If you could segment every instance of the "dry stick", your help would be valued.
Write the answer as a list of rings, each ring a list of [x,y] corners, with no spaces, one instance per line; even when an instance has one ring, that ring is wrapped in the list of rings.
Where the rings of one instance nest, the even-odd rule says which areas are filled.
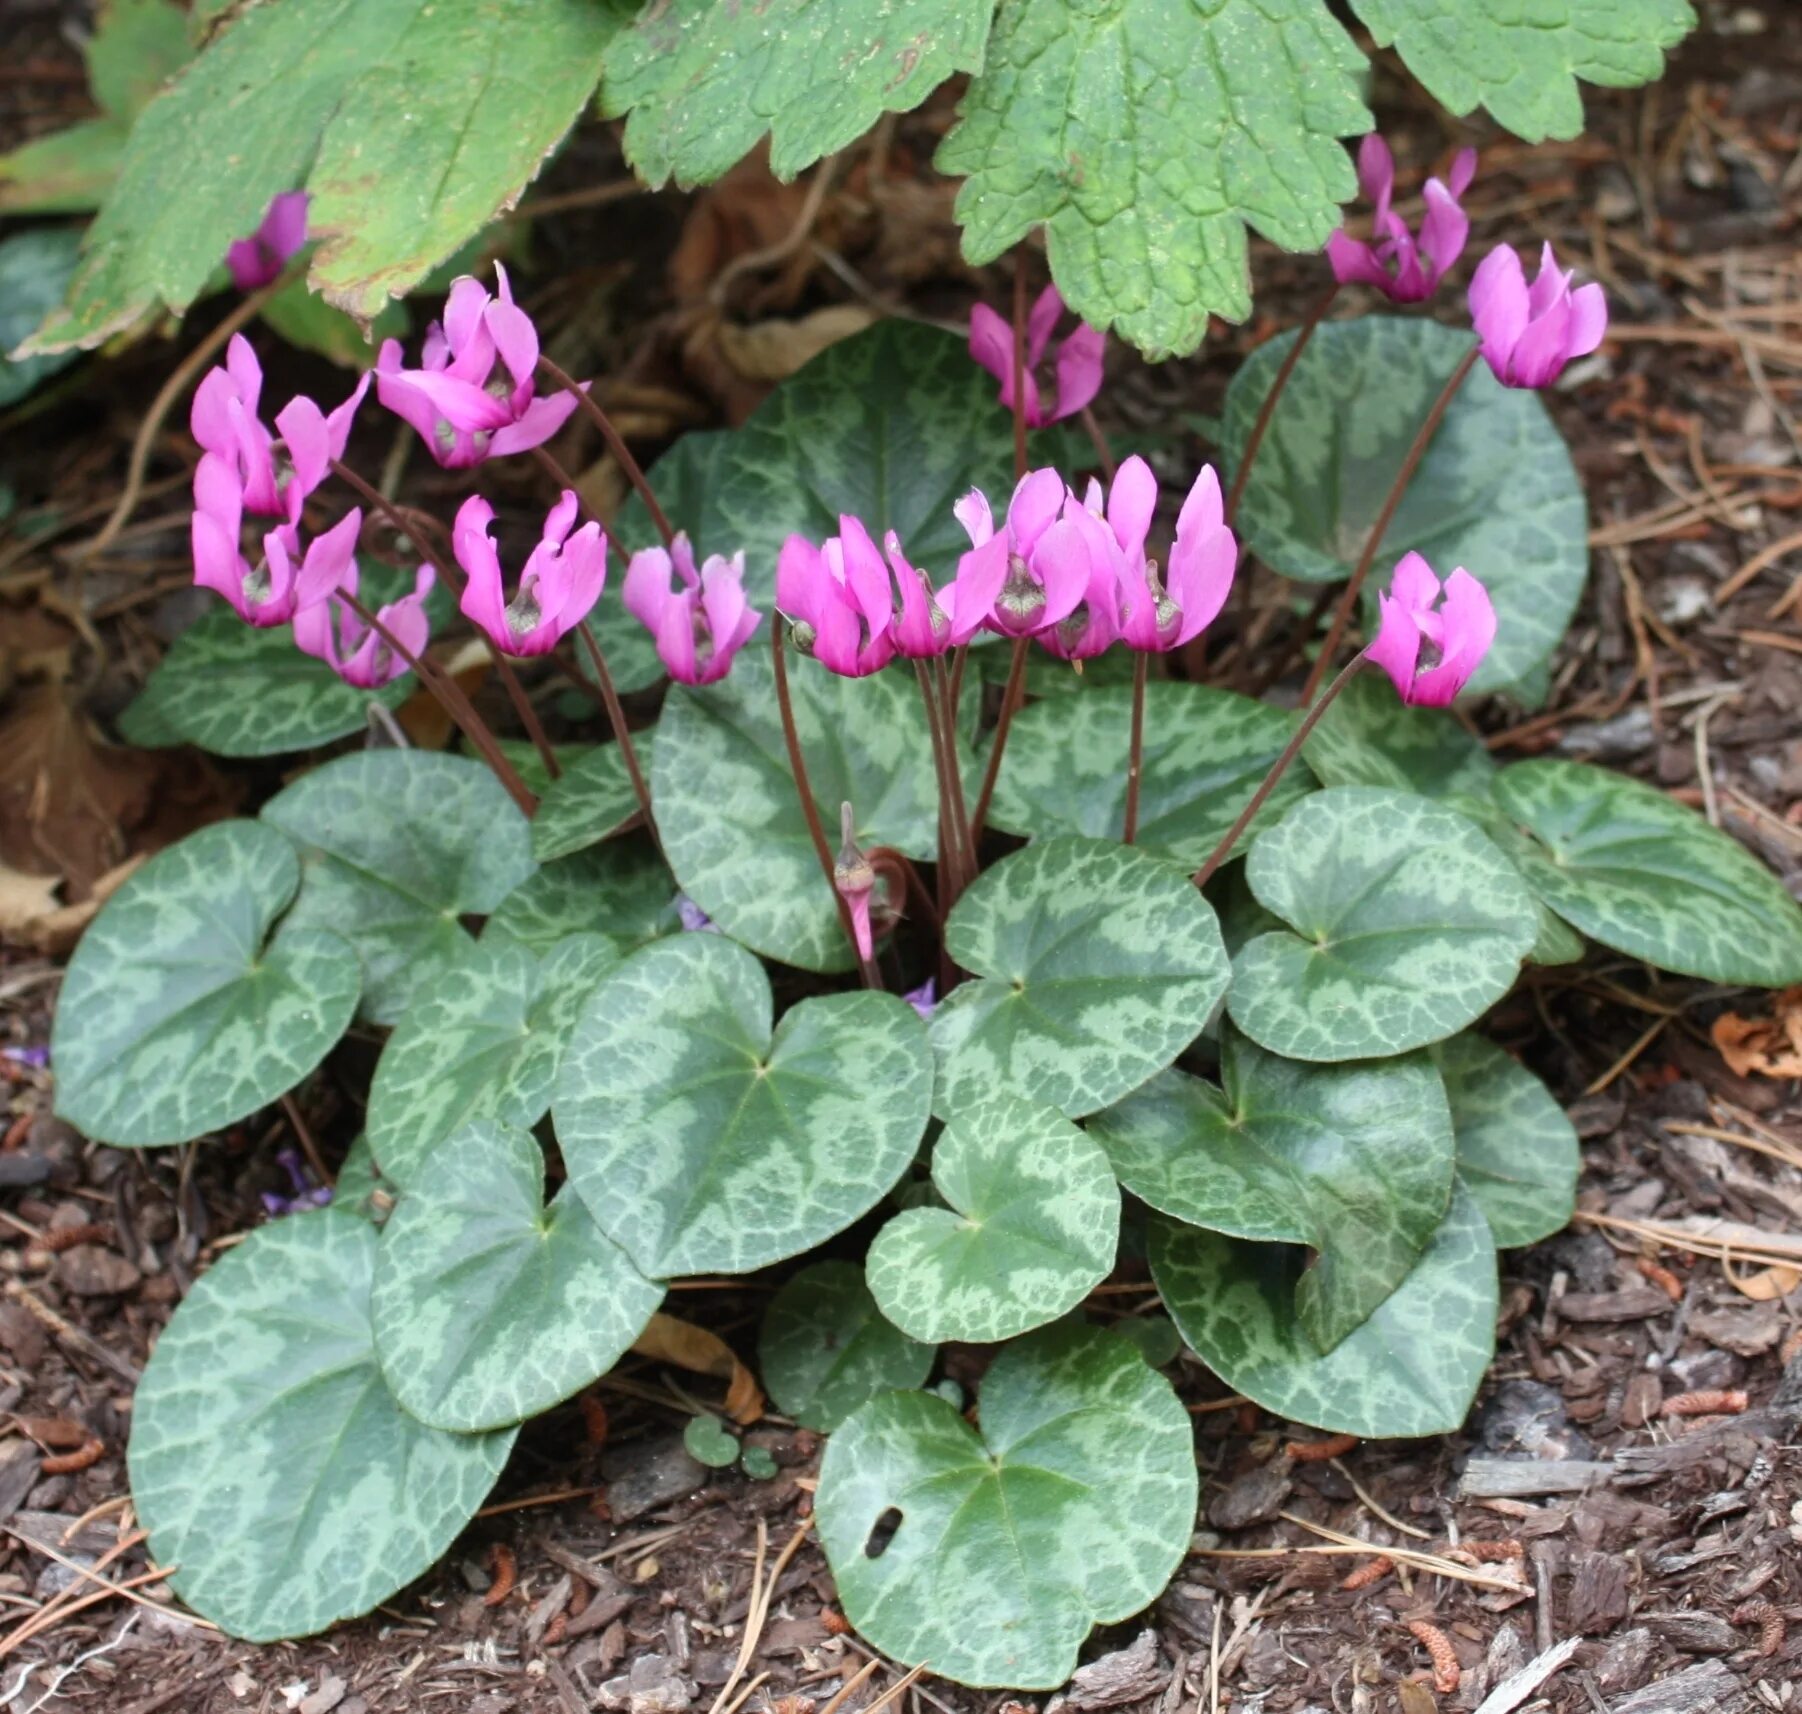
[[[398,506],[341,461],[331,460],[331,469],[395,530],[415,545],[446,589],[460,598],[463,579],[450,570],[450,560],[427,544],[420,529]],[[486,648],[513,706],[551,779],[559,778],[561,769],[546,733],[509,660],[485,631],[480,631]]]
[[[1085,406],[1080,414],[1080,420],[1091,441],[1105,481],[1110,487],[1117,472],[1117,464],[1106,436],[1092,408]]]
[[[781,615],[772,614],[772,655],[776,693],[786,749],[807,829],[824,877],[835,902],[846,938],[856,953],[857,939],[848,904],[837,888],[835,864],[811,790],[793,713],[782,641]],[[859,959],[866,986],[877,987],[867,960]]]
[[[1203,887],[1227,858],[1251,821],[1262,807],[1324,713],[1359,669],[1368,651],[1368,644],[1346,666],[1312,707],[1252,797],[1206,861],[1191,877],[1197,887]]]
[[[1230,525],[1237,513],[1253,463],[1265,438],[1277,405],[1300,359],[1318,327],[1331,309],[1341,287],[1336,280],[1318,303],[1302,326],[1283,360],[1253,424],[1225,506],[1225,520]]]
[[[616,428],[598,403],[570,376],[547,357],[540,355],[538,368],[574,397],[599,430],[605,443],[645,505],[667,548],[673,542],[675,532],[652,491],[643,471]]]
[[[1327,637],[1311,669],[1301,696],[1304,705],[1312,701],[1336,654],[1366,578],[1402,498],[1457,392],[1479,359],[1481,347],[1473,344],[1448,380],[1408,450],[1358,562],[1336,608]]]
[[[1130,846],[1135,842],[1139,814],[1142,765],[1143,721],[1149,659],[1149,653],[1139,649],[1134,656],[1134,667],[1123,843]]]

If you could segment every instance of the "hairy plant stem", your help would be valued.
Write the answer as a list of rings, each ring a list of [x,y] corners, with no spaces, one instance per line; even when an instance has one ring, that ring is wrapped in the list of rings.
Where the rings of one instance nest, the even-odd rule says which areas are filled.
[[[675,532],[656,498],[640,465],[603,409],[584,388],[549,358],[541,355],[538,366],[542,372],[572,395],[600,432],[605,443],[645,505],[666,547],[673,542]]]
[[[961,762],[957,746],[957,714],[960,686],[945,669],[942,659],[934,659],[933,674],[941,699],[941,724],[944,735],[946,764],[954,826],[961,845],[962,885],[967,885],[977,874],[977,861],[961,773]]]
[[[415,672],[421,684],[434,696],[447,715],[481,755],[525,816],[532,817],[538,802],[502,750],[493,734],[455,680],[406,648],[373,610],[355,596],[341,589],[334,593],[382,640],[389,650]]]
[[[775,688],[786,750],[808,833],[824,878],[836,906],[843,930],[855,956],[866,987],[881,988],[881,981],[869,961],[858,954],[856,935],[849,906],[837,888],[835,863],[811,789],[793,711],[783,645],[783,626],[780,614],[771,613],[772,654]]]
[[[1135,652],[1123,840],[1129,846],[1135,842],[1139,816],[1142,764],[1144,708],[1150,655],[1141,649]]]
[[[1478,360],[1482,348],[1474,343],[1447,381],[1409,447],[1359,559],[1335,609],[1328,634],[1311,669],[1302,694],[1303,704],[1311,702],[1335,657],[1365,581],[1395,513],[1451,403]]]
[[[972,854],[976,851],[983,834],[1011,724],[1022,694],[1029,639],[1017,636],[1012,643],[1009,672],[981,786],[970,824],[970,839]]]
[[[941,731],[941,712],[936,702],[926,660],[916,658],[913,663],[926,721],[932,751],[939,804],[938,827],[938,867],[942,879],[953,881],[960,861],[950,796]]]
[[[971,859],[967,847],[967,828],[960,799],[961,787],[954,750],[954,729],[947,716],[943,699],[944,685],[942,674],[934,674],[936,663],[917,658],[914,665],[933,750],[941,813],[941,863],[946,875],[948,896],[955,898],[972,877]]]
[[[428,545],[420,528],[405,512],[340,460],[331,460],[331,469],[397,532],[414,544],[444,587],[460,599],[464,580],[450,569],[453,559]],[[510,661],[486,633],[482,632],[484,644],[518,717],[551,779],[560,777],[561,768],[539,718]]]
[[[1198,888],[1204,887],[1231,854],[1236,844],[1298,754],[1320,718],[1361,666],[1368,652],[1367,645],[1352,658],[1306,715],[1266,776],[1218,845],[1191,879]]]
[[[1257,454],[1265,438],[1276,408],[1302,355],[1338,296],[1340,285],[1336,280],[1319,301],[1303,324],[1282,362],[1255,420],[1225,505],[1225,521],[1230,526],[1235,517]]]

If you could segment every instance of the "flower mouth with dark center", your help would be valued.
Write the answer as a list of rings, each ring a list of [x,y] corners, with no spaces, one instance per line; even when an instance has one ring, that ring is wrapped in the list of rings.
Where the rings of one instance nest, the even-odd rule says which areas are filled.
[[[1008,575],[997,598],[996,605],[1007,617],[1022,626],[1030,625],[1042,612],[1046,604],[1045,590],[1030,577],[1025,560],[1017,554],[1010,557]]]

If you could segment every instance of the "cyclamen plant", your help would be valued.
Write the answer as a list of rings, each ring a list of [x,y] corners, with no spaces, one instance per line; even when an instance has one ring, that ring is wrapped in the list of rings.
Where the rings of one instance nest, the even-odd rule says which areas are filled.
[[[171,652],[125,724],[142,737],[261,754],[319,748],[415,684],[439,699],[475,756],[376,747],[323,760],[248,819],[211,826],[151,861],[101,911],[69,966],[53,1044],[60,1112],[93,1136],[126,1148],[187,1143],[278,1101],[294,1105],[353,1020],[386,1032],[360,1137],[321,1210],[325,1163],[282,1159],[290,1194],[195,1286],[160,1339],[132,1412],[133,1501],[182,1598],[240,1637],[291,1637],[371,1609],[428,1567],[485,1499],[522,1421],[589,1388],[650,1330],[669,1282],[790,1264],[759,1340],[761,1380],[788,1418],[829,1433],[814,1513],[847,1616],[883,1652],[971,1684],[1043,1689],[1066,1679],[1089,1630],[1146,1606],[1187,1551],[1198,1490],[1191,1430],[1152,1328],[1097,1319],[1093,1290],[1139,1254],[1122,1212],[1141,1207],[1150,1277],[1188,1350],[1227,1387],[1292,1421],[1361,1436],[1425,1436],[1460,1424],[1493,1351],[1498,1251],[1554,1233],[1571,1215],[1578,1144],[1550,1091],[1475,1027],[1529,965],[1578,959],[1586,942],[1715,983],[1779,986],[1802,979],[1802,911],[1742,847],[1653,788],[1565,760],[1498,764],[1449,709],[1462,692],[1533,700],[1585,574],[1585,512],[1571,463],[1535,391],[1602,340],[1606,308],[1547,259],[1531,287],[1507,247],[1476,269],[1465,329],[1418,317],[1316,318],[1252,356],[1230,386],[1217,459],[1165,491],[1149,460],[1070,436],[1101,380],[1099,336],[1064,341],[1053,408],[1024,383],[1049,346],[1058,300],[974,317],[968,345],[922,325],[883,324],[817,357],[739,430],[683,441],[645,479],[592,394],[549,364],[509,291],[460,280],[416,367],[385,347],[374,390],[449,470],[529,454],[558,493],[515,579],[488,500],[472,492],[450,526],[387,499],[343,461],[369,377],[332,413],[297,398],[265,425],[255,353],[240,340],[196,394],[195,577],[228,603]],[[1433,183],[1418,237],[1395,216],[1387,150],[1362,155],[1376,237],[1328,247],[1336,277],[1418,305],[1459,266],[1470,161]],[[1264,702],[1217,680],[1281,682],[1287,663],[1209,637],[1250,554],[1293,579],[1343,587],[1296,699]],[[618,449],[637,498],[616,520],[589,519],[544,442],[577,409]],[[502,738],[432,654],[447,591],[477,630],[530,747]],[[554,665],[595,694],[611,741],[553,747],[513,661]],[[996,1346],[971,1417],[929,1382],[944,1342]],[[763,1403],[741,1391],[692,1441],[716,1462]],[[353,551],[377,518],[412,550],[397,573]],[[779,1019],[769,965],[811,973]]]

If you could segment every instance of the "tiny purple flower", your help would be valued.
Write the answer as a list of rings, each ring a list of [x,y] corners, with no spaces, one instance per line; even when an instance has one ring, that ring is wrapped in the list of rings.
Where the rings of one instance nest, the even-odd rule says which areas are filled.
[[[1056,406],[1048,411],[1043,405],[1035,372],[1044,356],[1057,321],[1066,307],[1055,285],[1048,285],[1035,302],[1025,327],[1024,418],[1030,427],[1043,427],[1075,414],[1093,401],[1103,382],[1104,332],[1082,322],[1060,343],[1056,359]],[[1011,324],[991,307],[980,303],[972,309],[969,337],[970,356],[1000,383],[1000,404],[1011,410],[1014,404],[1013,378],[1014,339]]]
[[[687,932],[721,932],[708,915],[691,899],[684,892],[676,895],[675,906],[681,928]]]
[[[937,1004],[936,980],[929,976],[923,984],[901,996],[923,1020],[930,1021]]]
[[[297,1150],[285,1148],[278,1151],[276,1159],[290,1181],[292,1195],[284,1196],[269,1192],[260,1193],[265,1212],[272,1218],[279,1218],[291,1213],[327,1206],[333,1200],[332,1188],[315,1185]]]

